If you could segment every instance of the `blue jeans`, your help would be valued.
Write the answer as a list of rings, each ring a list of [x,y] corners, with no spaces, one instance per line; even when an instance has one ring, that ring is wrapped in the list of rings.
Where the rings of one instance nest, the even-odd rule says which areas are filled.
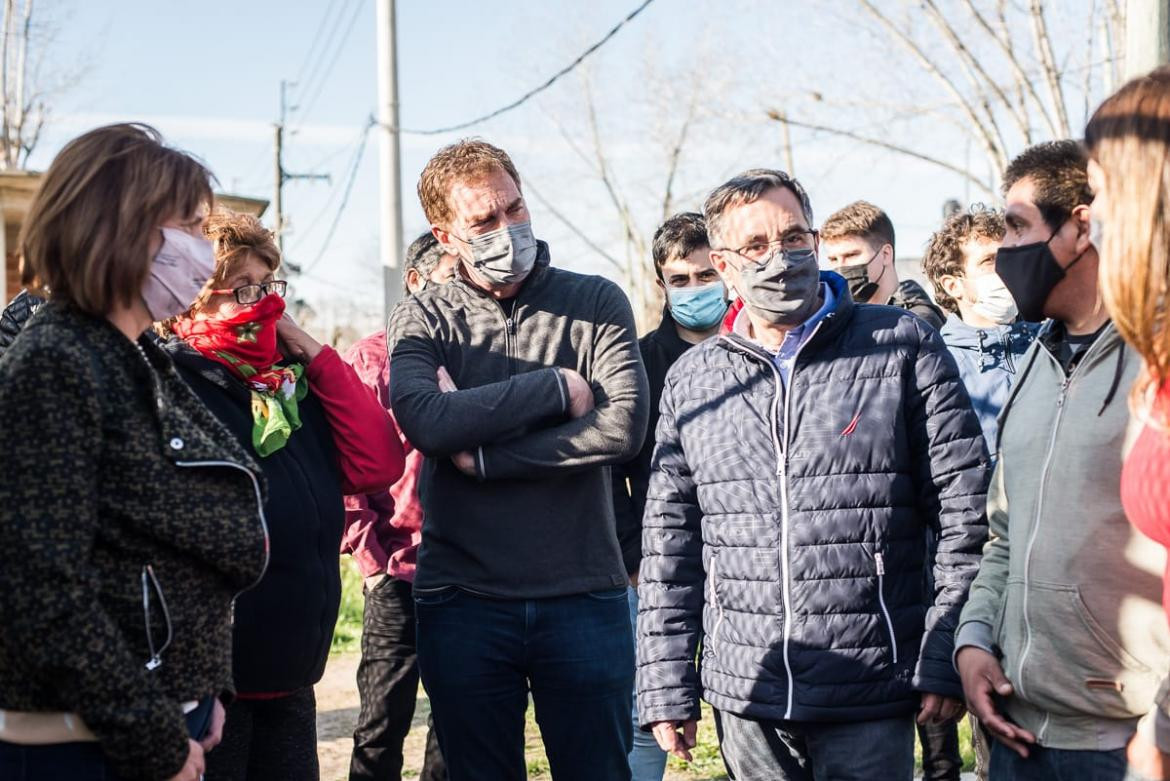
[[[1047,748],[1035,745],[1029,747],[1029,757],[1024,759],[998,741],[992,741],[989,777],[995,781],[1128,781],[1139,777],[1127,774],[1126,749],[1100,751],[1092,750],[1066,750]]]
[[[626,589],[620,588],[558,598],[515,600],[486,598],[453,587],[415,595],[418,659],[422,681],[430,699],[436,729],[451,781],[523,781],[526,777],[524,730],[529,691],[553,777],[560,781],[630,781],[628,758],[632,740],[630,720],[634,662]]]
[[[628,756],[629,765],[633,781],[662,781],[668,756],[658,745],[652,733],[641,730],[638,716],[635,685],[632,714],[633,734],[633,747]],[[638,608],[637,588],[630,587],[629,592],[629,606],[631,626],[634,632],[635,647],[636,649],[636,631]]]
[[[0,778],[4,781],[122,781],[122,777],[113,772],[97,742],[81,742],[33,746],[12,744],[0,741]]]
[[[731,777],[741,781],[911,781],[914,769],[914,740],[915,728],[913,716],[858,722],[816,722],[762,721],[717,711],[715,717],[723,759]]]

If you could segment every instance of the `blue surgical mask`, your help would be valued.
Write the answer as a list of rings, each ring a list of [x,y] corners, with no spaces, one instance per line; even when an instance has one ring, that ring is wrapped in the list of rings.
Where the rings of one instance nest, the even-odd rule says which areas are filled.
[[[676,322],[685,328],[696,331],[705,331],[718,324],[728,309],[724,286],[720,281],[699,287],[669,288],[667,292],[671,315]]]

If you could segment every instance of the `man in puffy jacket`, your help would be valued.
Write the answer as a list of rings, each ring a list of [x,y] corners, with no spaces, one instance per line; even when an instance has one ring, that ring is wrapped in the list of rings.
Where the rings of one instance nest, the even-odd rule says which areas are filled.
[[[811,206],[803,187],[783,172],[757,169],[739,175],[715,190],[704,204],[713,264],[745,304],[729,333],[692,348],[676,363],[666,379],[644,524],[638,633],[638,693],[641,721],[667,750],[685,758],[693,745],[700,695],[715,707],[724,760],[736,779],[911,779],[915,715],[922,721],[946,722],[962,714],[961,689],[951,662],[954,628],[987,535],[983,506],[989,465],[980,429],[954,362],[934,328],[896,307],[855,305],[843,277],[818,270]],[[933,601],[923,595],[928,527],[939,535]]]

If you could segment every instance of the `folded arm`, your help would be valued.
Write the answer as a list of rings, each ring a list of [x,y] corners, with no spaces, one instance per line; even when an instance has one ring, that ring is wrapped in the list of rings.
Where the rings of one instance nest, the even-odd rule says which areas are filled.
[[[593,351],[594,361],[588,378],[594,389],[595,405],[588,413],[559,425],[534,431],[503,442],[483,444],[476,454],[476,468],[481,479],[541,478],[566,472],[625,462],[637,454],[645,437],[648,418],[648,384],[636,338],[636,330],[631,309],[625,295],[611,282],[599,288],[595,319]]]
[[[416,302],[406,301],[395,310],[388,331],[392,370],[390,385],[391,404],[400,427],[413,446],[428,457],[447,457],[491,443],[522,428],[567,413],[568,395],[563,376],[555,367],[520,374],[496,383],[445,393],[439,388],[438,371],[444,363],[423,312]]]

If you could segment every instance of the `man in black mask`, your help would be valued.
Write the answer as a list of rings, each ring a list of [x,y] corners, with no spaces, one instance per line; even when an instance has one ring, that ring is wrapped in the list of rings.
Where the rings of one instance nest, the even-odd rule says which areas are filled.
[[[945,321],[945,315],[918,283],[912,280],[899,281],[895,260],[895,231],[889,216],[874,204],[858,200],[835,212],[823,223],[820,234],[827,266],[845,278],[849,285],[852,298],[859,303],[885,304],[898,307],[914,313],[938,330]]]
[[[1049,142],[1028,149],[1009,165],[1004,177],[1006,234],[995,266],[1026,321],[1048,318],[1022,362],[1022,369],[999,418],[998,461],[986,502],[992,535],[956,632],[956,661],[970,709],[994,738],[988,775],[996,779],[1084,779],[1120,781],[1126,776],[1126,745],[1138,730],[1156,730],[1160,716],[1153,700],[1170,666],[1170,633],[1159,608],[1165,553],[1128,524],[1120,500],[1122,453],[1129,416],[1125,396],[1140,368],[1140,358],[1126,348],[1099,299],[1097,285],[1098,252],[1091,237],[1087,156],[1078,141]]]

